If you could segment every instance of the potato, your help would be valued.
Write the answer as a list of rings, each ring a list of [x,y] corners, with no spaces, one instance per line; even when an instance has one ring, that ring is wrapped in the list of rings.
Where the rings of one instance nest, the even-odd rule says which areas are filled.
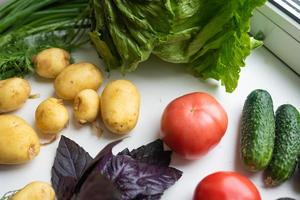
[[[58,48],[50,48],[44,50],[37,54],[34,60],[35,69],[38,75],[45,78],[54,78],[66,67],[70,64],[70,54],[66,51],[62,49]]]
[[[12,200],[55,200],[55,194],[54,190],[51,185],[45,182],[37,181],[27,184],[24,188],[23,188],[20,190],[9,199]]]
[[[140,96],[138,91],[136,87],[130,82],[126,80],[117,80],[109,83],[105,88],[101,96],[101,112],[103,121],[107,128],[112,132],[118,134],[125,134],[132,130],[136,125],[138,118],[139,114],[140,102]]]
[[[4,80],[0,81],[0,113],[8,112],[16,110],[23,106],[29,97],[31,92],[31,88],[29,83],[28,81],[21,78],[11,78]]]
[[[67,124],[69,119],[67,110],[63,104],[63,101],[59,99],[53,98],[49,98],[45,100],[37,107],[35,114],[36,125],[42,134],[51,135],[57,134],[59,132],[64,128],[65,128]]]
[[[76,63],[78,64],[73,64],[64,69],[57,77],[54,82],[54,86],[57,96],[63,99],[68,100],[73,100],[78,93],[82,90],[86,89],[90,89],[97,90],[100,86],[103,80],[101,71],[94,65],[89,63]]]
[[[0,164],[19,164],[24,163],[32,159],[38,155],[40,150],[40,146],[39,139],[36,133],[30,125],[20,117],[13,115],[0,115]]]
[[[91,89],[86,89],[84,90],[83,90],[77,94],[74,100],[73,108],[75,117],[78,122],[83,124],[89,122],[94,122],[97,117],[99,109],[100,104],[100,100],[98,95],[97,92]]]

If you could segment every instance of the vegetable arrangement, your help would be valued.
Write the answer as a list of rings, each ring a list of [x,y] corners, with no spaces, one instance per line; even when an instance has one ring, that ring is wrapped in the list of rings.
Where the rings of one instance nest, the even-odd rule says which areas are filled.
[[[35,112],[35,124],[41,136],[51,137],[49,143],[56,139],[58,134],[67,126],[69,119],[69,114],[61,99],[67,100],[71,100],[75,99],[73,105],[74,115],[78,122],[82,124],[89,122],[94,123],[100,113],[107,128],[113,133],[124,134],[128,133],[136,126],[139,114],[140,98],[138,90],[130,81],[122,80],[117,80],[110,83],[106,86],[102,95],[103,99],[101,102],[99,96],[96,91],[101,85],[103,81],[102,72],[94,65],[90,63],[77,63],[68,65],[70,57],[69,53],[63,49],[55,48],[50,48],[39,52],[35,59],[35,64],[38,69],[38,74],[45,78],[55,78],[54,82],[54,86],[56,94],[60,99],[50,97],[40,103]],[[39,153],[40,144],[36,133],[24,120],[16,116],[10,115],[0,115],[3,121],[1,121],[0,138],[3,138],[0,144],[0,164],[17,164],[29,161]],[[3,95],[0,98],[0,113],[10,112],[21,108],[30,96],[31,88],[28,81],[20,78],[12,78],[0,81],[0,91]],[[12,145],[7,146],[7,142]],[[48,143],[41,143],[43,145]]]
[[[177,63],[185,63],[189,72],[204,79],[212,78],[220,81],[226,88],[226,92],[233,92],[237,85],[241,68],[245,65],[245,59],[255,47],[260,46],[261,43],[248,35],[250,24],[250,18],[254,9],[264,4],[266,0],[234,0],[221,2],[214,0],[208,2],[203,0],[179,1],[172,0],[154,1],[121,1],[73,0],[69,1],[47,0],[41,2],[37,0],[9,0],[8,2],[0,6],[0,46],[4,47],[0,52],[0,79],[16,76],[22,76],[34,70],[32,57],[42,50],[51,47],[59,47],[70,51],[87,42],[87,34],[106,66],[107,71],[118,68],[123,72],[134,71],[140,63],[146,60],[153,54],[168,62]],[[50,74],[37,67],[37,72],[52,78],[58,73],[54,71]],[[63,68],[63,63],[55,69]],[[19,20],[29,15],[26,20]],[[27,39],[33,36],[34,39]]]
[[[228,123],[227,114],[218,101],[207,93],[195,92],[176,98],[166,108],[162,116],[161,125],[164,140],[157,140],[130,152],[127,148],[116,155],[112,154],[112,148],[121,141],[116,141],[109,144],[93,159],[83,148],[64,136],[61,137],[52,169],[52,183],[53,189],[46,184],[38,182],[31,183],[12,195],[11,199],[48,199],[54,199],[53,188],[58,199],[78,199],[103,198],[120,200],[133,199],[160,199],[165,190],[172,186],[182,176],[182,172],[170,166],[172,152],[164,150],[163,141],[173,150],[187,159],[194,159],[207,152],[220,141],[226,131]],[[276,122],[269,116],[274,117],[272,99],[268,92],[261,90],[255,90],[247,98],[243,112],[242,134],[243,136],[242,151],[249,152],[244,159],[252,162],[244,162],[252,170],[260,170],[256,166],[266,162],[264,156],[256,156],[258,144],[267,145],[261,147],[263,155],[267,155],[268,164],[266,182],[270,185],[278,184],[286,179],[293,173],[300,150],[299,146],[300,114],[292,105],[284,105],[278,108],[276,115]],[[73,107],[75,118],[81,123],[93,122],[100,113],[104,123],[111,132],[119,134],[126,134],[135,127],[139,116],[140,98],[138,90],[130,81],[118,80],[108,83],[104,89],[100,98],[94,89],[99,87],[103,80],[101,72],[99,77],[90,81],[98,83],[85,86],[81,86],[82,81],[79,75],[89,75],[91,69],[97,69],[90,63],[78,63],[68,66],[59,73],[56,79],[63,75],[66,69],[71,75],[67,76],[68,81],[61,86],[70,86],[60,88],[61,93],[70,93],[68,100],[75,95]],[[12,115],[1,115],[0,134],[0,164],[18,164],[27,162],[35,157],[39,152],[40,145],[37,134],[24,120]],[[200,182],[195,190],[194,200],[206,198],[212,200],[221,199],[261,199],[259,192],[253,183],[245,177],[235,172],[219,172],[207,176]],[[41,133],[55,135],[65,127],[68,121],[68,113],[61,100],[54,98],[48,98],[39,105],[36,111],[36,119],[37,127]],[[15,151],[21,145],[27,147],[25,150]],[[265,137],[271,135],[276,132],[276,137]],[[13,149],[6,145],[8,143],[13,144]],[[263,152],[271,152],[271,157]],[[48,192],[40,194],[40,190]],[[272,143],[274,148],[269,149]],[[63,83],[65,78],[60,78]],[[276,129],[271,127],[276,124]],[[75,72],[72,70],[75,64]],[[77,69],[81,73],[75,73]],[[288,154],[288,160],[284,158]],[[18,133],[18,137],[13,135]]]
[[[97,92],[103,82],[103,74],[95,65],[87,62],[81,63],[73,63],[69,52],[88,42],[87,33],[108,70],[119,69],[123,72],[133,72],[140,63],[148,59],[153,54],[168,62],[186,64],[188,70],[198,77],[219,79],[227,92],[231,92],[237,87],[240,69],[249,53],[261,43],[248,35],[250,17],[254,8],[263,4],[265,0],[242,1],[236,0],[222,2],[213,0],[208,2],[201,0],[182,1],[168,0],[139,1],[79,0],[62,1],[54,0],[10,0],[0,6],[0,81],[0,114],[20,109],[30,96],[31,90],[29,82],[15,76],[22,76],[35,70],[39,76],[54,80],[54,90],[59,99],[51,97],[41,102],[35,113],[35,123],[40,135],[53,136],[55,140],[59,133],[68,125],[69,114],[62,100],[73,101],[73,110],[75,118],[80,124],[93,123],[98,119],[102,119],[104,125],[110,132],[120,135],[127,134],[135,128],[139,117],[141,96],[135,85],[128,80],[117,80],[109,82],[105,87],[100,97]],[[43,182],[36,181],[11,194],[10,199],[35,200],[74,199],[80,200],[93,199],[127,200],[132,199],[160,199],[164,192],[182,177],[182,172],[170,166],[172,151],[164,150],[163,141],[175,152],[187,159],[197,159],[218,144],[224,135],[228,125],[228,116],[221,104],[213,97],[206,93],[196,92],[176,98],[165,108],[161,121],[162,138],[132,151],[125,149],[114,156],[111,149],[122,140],[109,143],[94,159],[80,146],[65,136],[61,136],[51,173],[52,186]],[[269,186],[277,185],[288,179],[294,173],[300,150],[300,113],[291,105],[281,105],[274,115],[272,98],[267,91],[255,90],[248,96],[243,110],[241,151],[244,164],[252,171],[266,170],[265,183]],[[20,164],[28,162],[39,154],[41,143],[35,130],[24,120],[14,115],[0,115],[0,164]],[[244,176],[234,172],[217,172],[206,177],[197,185],[193,200],[208,199],[212,200],[223,199],[261,200],[260,194],[254,184]]]
[[[126,149],[115,156],[111,153],[112,147],[121,141],[114,142],[102,151],[94,160],[80,147],[72,141],[62,136],[53,168],[53,185],[58,199],[69,199],[68,195],[76,191],[74,198],[79,199],[86,199],[90,194],[90,190],[97,191],[100,185],[105,185],[109,191],[104,190],[96,195],[117,195],[116,199],[149,198],[159,198],[167,188],[174,184],[181,176],[182,172],[170,167],[171,151],[164,151],[162,141],[159,140],[133,151]],[[137,123],[140,106],[140,95],[134,84],[126,80],[116,80],[109,83],[104,89],[101,100],[96,91],[103,82],[102,73],[95,65],[88,63],[79,63],[68,65],[69,53],[59,48],[49,48],[39,53],[35,59],[36,63],[41,69],[40,77],[49,78],[55,78],[54,85],[57,96],[69,100],[74,100],[73,107],[75,117],[80,123],[95,122],[100,112],[104,123],[111,132],[119,134],[129,133]],[[0,115],[0,164],[20,164],[30,161],[39,154],[41,143],[36,132],[22,119],[13,115]],[[50,97],[40,103],[35,112],[35,120],[36,126],[41,136],[49,136],[53,138],[49,143],[56,139],[59,132],[68,125],[69,115],[62,99]],[[17,78],[11,78],[0,82],[0,89],[4,95],[0,99],[2,112],[12,111],[22,107],[29,96],[31,91],[29,83],[23,79]],[[12,195],[11,199],[31,199],[42,200],[55,198],[54,190],[39,182],[33,182]],[[111,171],[111,167],[123,171],[126,184],[122,184],[122,179],[113,180],[118,171]],[[79,165],[82,174],[70,170],[67,161],[71,165]],[[76,189],[72,178],[67,173],[76,173]],[[67,151],[70,158],[64,155]],[[132,187],[136,187],[136,191],[132,191]],[[88,176],[95,167],[92,175]],[[84,154],[86,161],[82,160]],[[60,59],[54,59],[56,55]],[[152,184],[156,182],[156,187]]]
[[[281,105],[277,110],[274,118],[273,103],[270,94],[264,90],[253,90],[248,96],[244,105],[241,128],[241,151],[242,159],[246,167],[252,171],[265,170],[265,184],[268,186],[275,186],[282,183],[291,177],[294,173],[300,153],[300,113],[294,106],[287,104]]]
[[[140,105],[140,96],[138,90],[132,82],[125,80],[116,80],[108,83],[104,89],[100,98],[96,91],[99,89],[103,81],[102,73],[95,65],[85,62],[68,65],[67,67],[63,67],[57,75],[54,81],[54,88],[57,96],[65,100],[73,100],[73,109],[75,118],[79,123],[84,124],[88,122],[92,123],[96,121],[98,115],[100,114],[106,127],[112,132],[118,134],[127,134],[136,126],[139,115]],[[54,135],[58,134],[65,126],[66,128],[69,118],[68,113],[63,104],[62,100],[54,98],[49,98],[41,103],[36,110],[36,123],[37,127],[43,134]],[[61,64],[60,60],[57,62],[53,62],[53,57],[49,55],[43,58],[44,63],[52,62],[51,65]],[[67,51],[61,50],[60,53],[66,55]],[[53,48],[44,50],[42,53],[48,50],[53,50]],[[57,52],[61,49],[54,49]]]

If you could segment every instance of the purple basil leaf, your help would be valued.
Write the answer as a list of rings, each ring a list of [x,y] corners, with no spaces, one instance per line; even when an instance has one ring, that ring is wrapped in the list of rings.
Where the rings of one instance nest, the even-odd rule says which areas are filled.
[[[112,148],[116,145],[122,141],[123,140],[119,140],[112,142],[105,146],[98,154],[89,164],[89,165],[84,172],[78,181],[78,182],[74,191],[77,192],[79,192],[80,189],[83,184],[89,175],[90,174],[91,174],[93,170],[97,165],[97,164],[103,160],[103,162],[106,162],[106,159],[108,155],[109,155],[113,156],[112,152]]]
[[[78,195],[77,194],[75,200],[119,200],[121,199],[121,195],[117,188],[113,185],[113,183],[104,176],[96,171],[94,171],[88,176],[86,180],[83,184]]]
[[[65,193],[69,193],[74,191],[74,187],[76,182],[81,176],[91,162],[92,158],[85,150],[73,141],[62,135],[57,150],[54,162],[52,169],[52,176],[51,181],[55,191],[58,197],[63,197]]]
[[[159,195],[146,196],[140,195],[137,197],[132,200],[160,200],[162,195],[163,194],[159,194]]]
[[[58,200],[70,200],[73,195],[75,186],[76,186],[77,180],[76,178],[72,177],[63,177],[61,178],[60,179],[58,188],[58,192],[56,192]]]
[[[171,159],[172,151],[164,151],[163,142],[159,139],[146,145],[142,146],[137,149],[130,151],[127,149],[125,149],[117,155],[127,155],[141,162],[147,163],[148,164],[152,164],[165,166],[169,166]]]
[[[182,172],[176,169],[164,166],[155,165],[151,165],[134,160],[132,157],[125,155],[117,155],[105,160],[105,164],[100,161],[96,169],[104,175],[116,185],[122,194],[122,200],[140,199],[139,197],[143,197],[142,199],[149,199],[149,197],[162,195],[164,191],[175,183],[181,176]]]

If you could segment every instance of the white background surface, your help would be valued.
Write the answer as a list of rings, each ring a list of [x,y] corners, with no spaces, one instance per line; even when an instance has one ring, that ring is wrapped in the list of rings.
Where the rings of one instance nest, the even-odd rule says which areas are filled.
[[[243,169],[239,156],[239,123],[244,101],[249,93],[256,88],[266,89],[272,95],[275,109],[280,105],[286,103],[290,103],[300,109],[300,78],[262,47],[251,54],[247,61],[247,67],[242,70],[238,88],[231,94],[225,93],[224,89],[213,81],[207,82],[199,80],[186,72],[183,66],[163,62],[154,57],[140,66],[137,71],[122,77],[118,71],[114,71],[109,77],[105,73],[105,81],[121,78],[125,78],[134,82],[139,89],[142,98],[140,116],[137,126],[125,140],[115,148],[114,153],[126,147],[135,148],[152,141],[159,137],[160,118],[164,108],[172,99],[187,93],[197,91],[205,91],[215,96],[228,112],[229,122],[228,130],[219,145],[202,158],[196,161],[186,161],[173,154],[172,165],[183,171],[183,176],[176,184],[166,191],[162,199],[167,200],[187,200],[192,199],[193,192],[198,182],[208,174],[222,170],[238,171],[252,179],[260,190],[263,199],[270,200],[282,197],[293,197],[300,200],[300,177],[295,177],[279,187],[268,189],[264,188],[261,173],[249,173]],[[0,196],[8,191],[17,189],[34,180],[42,180],[50,182],[51,169],[59,139],[50,145],[41,148],[41,152],[33,161],[23,165],[13,166],[0,166]],[[74,125],[73,116],[70,109],[71,120],[69,127],[61,133],[74,140],[83,147],[93,156],[116,137],[106,132],[100,139],[92,132],[89,126],[79,128]],[[54,95],[52,82],[35,77],[31,77],[30,81],[32,86],[32,93],[40,93],[40,98],[28,101],[24,107],[15,113],[34,126],[34,112],[39,103],[46,98]],[[74,54],[75,61],[89,61],[99,65],[100,61],[92,48],[86,48]],[[69,109],[71,104],[67,102]],[[103,89],[103,84],[99,91]]]

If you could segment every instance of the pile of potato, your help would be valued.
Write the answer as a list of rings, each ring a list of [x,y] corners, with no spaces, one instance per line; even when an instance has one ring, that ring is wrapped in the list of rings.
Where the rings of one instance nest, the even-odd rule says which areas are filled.
[[[69,119],[68,111],[64,105],[63,100],[73,101],[73,111],[75,119],[81,124],[91,123],[95,122],[97,118],[102,119],[104,124],[110,132],[117,134],[127,134],[136,126],[139,114],[140,106],[140,96],[138,91],[134,84],[126,80],[117,80],[109,82],[104,89],[100,97],[97,92],[103,82],[103,76],[101,72],[95,65],[86,62],[70,64],[70,54],[63,49],[51,48],[43,51],[36,55],[34,59],[37,74],[44,78],[54,79],[54,87],[57,98],[50,97],[41,102],[38,106],[35,112],[35,125],[40,135],[45,136],[55,136],[67,126]],[[30,97],[31,89],[29,82],[21,78],[12,78],[0,81],[0,164],[19,164],[27,162],[31,160],[39,154],[40,148],[40,141],[37,132],[24,120],[16,115],[8,114],[3,114],[21,108]],[[28,192],[28,188],[35,187],[48,187],[43,183],[32,183],[22,189],[23,193],[19,192],[11,199],[32,199]],[[35,198],[38,199],[54,199],[53,191],[48,188],[49,197]]]

